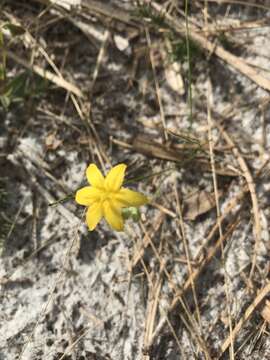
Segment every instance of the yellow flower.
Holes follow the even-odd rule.
[[[122,208],[131,207],[137,207],[146,204],[148,201],[147,197],[142,194],[123,187],[122,186],[125,174],[126,166],[125,164],[119,164],[111,169],[105,178],[95,164],[90,164],[86,171],[87,180],[91,186],[87,186],[77,190],[75,199],[78,204],[88,206],[86,217],[86,221],[90,231],[94,230],[100,220],[104,217],[112,228],[118,231],[123,231],[124,223],[122,215]]]

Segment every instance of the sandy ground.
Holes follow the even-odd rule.
[[[164,360],[187,359],[270,359],[269,315],[270,309],[266,300],[269,292],[269,252],[270,190],[269,167],[270,125],[269,90],[217,56],[196,48],[191,52],[193,121],[190,120],[188,63],[185,56],[178,59],[179,75],[174,71],[171,51],[180,39],[164,21],[157,26],[153,13],[135,10],[133,1],[106,1],[119,16],[112,19],[97,6],[106,2],[88,2],[93,5],[88,10],[64,7],[61,1],[50,9],[37,1],[5,3],[1,21],[18,21],[27,29],[28,39],[23,35],[7,45],[19,59],[7,57],[7,73],[10,78],[26,70],[18,60],[29,60],[32,53],[38,66],[57,74],[60,83],[43,80],[28,69],[26,87],[23,98],[13,99],[8,109],[0,108],[1,219],[0,297],[0,360],[45,360],[144,359]],[[115,233],[102,221],[94,232],[89,232],[84,222],[84,209],[71,200],[53,206],[49,204],[75,191],[85,182],[85,169],[92,161],[107,170],[121,161],[128,165],[128,178],[158,174],[130,184],[132,188],[147,194],[152,203],[141,208],[141,222],[126,221],[125,232]],[[209,2],[207,24],[203,15],[204,4],[199,2],[190,8],[190,26],[208,27],[210,41],[226,49],[247,64],[269,83],[270,39],[268,1],[257,1],[259,8],[249,5],[219,5]],[[212,137],[213,155],[219,198],[214,197],[213,166],[209,149],[209,132]],[[226,32],[226,39],[217,36],[219,27],[235,26],[242,29]],[[152,143],[154,150],[134,145],[134,139]],[[139,14],[135,24],[123,21],[124,15]],[[48,63],[48,58],[58,67],[60,75]],[[176,154],[184,159],[177,163],[171,159]],[[164,126],[175,134],[189,134],[177,136],[164,132]],[[182,24],[181,12],[172,12]],[[200,158],[205,158],[208,166],[202,166]],[[234,349],[235,358],[230,355],[229,347]],[[216,204],[220,209],[220,221],[217,216]],[[46,49],[46,57],[39,48]]]

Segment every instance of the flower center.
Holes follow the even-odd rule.
[[[100,196],[100,200],[103,204],[104,201],[112,199],[112,192],[108,191],[104,191]]]

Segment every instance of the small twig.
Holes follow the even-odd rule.
[[[26,61],[19,57],[11,51],[7,50],[7,56],[9,57],[19,64],[26,68],[35,72],[36,74],[62,88],[69,92],[73,93],[75,95],[81,98],[84,98],[84,96],[80,89],[78,87],[55,74],[49,71],[44,69],[37,65],[32,65]]]

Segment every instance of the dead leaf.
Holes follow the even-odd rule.
[[[201,152],[198,146],[198,152],[197,154],[194,148],[194,145],[190,146],[187,145],[185,150],[184,148],[180,151],[171,145],[171,146],[164,145],[155,141],[153,141],[147,137],[143,135],[138,135],[134,140],[132,146],[134,150],[147,156],[175,162],[180,163],[184,167],[188,168],[192,167],[193,169],[195,164],[196,169],[208,172],[212,172],[212,168],[208,157],[200,156]],[[216,174],[223,176],[229,176],[234,177],[239,174],[231,170],[216,163]]]
[[[206,213],[216,207],[215,196],[214,192],[210,192],[204,190],[200,191],[199,191],[185,199],[184,200],[184,218],[187,220],[194,220],[199,216]],[[218,195],[219,199],[222,196],[223,192],[219,191]]]

